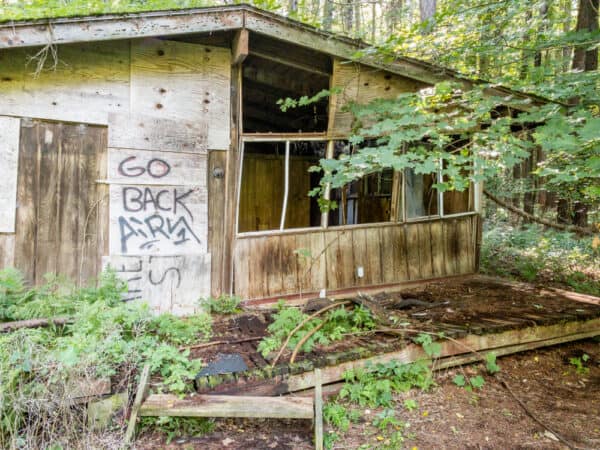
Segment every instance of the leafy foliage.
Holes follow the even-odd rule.
[[[492,217],[488,219],[484,232],[481,253],[481,270],[485,273],[516,277],[528,282],[553,283],[565,286],[579,292],[600,296],[600,254],[594,246],[594,237],[578,238],[572,233],[543,229],[540,225],[528,224],[519,229],[496,217]]]
[[[224,314],[235,314],[241,312],[240,304],[242,300],[241,297],[223,294],[216,298],[210,297],[200,300],[200,305],[205,308],[209,313]]]
[[[176,438],[181,436],[198,437],[210,433],[214,430],[214,420],[204,418],[182,417],[170,417],[165,416],[161,417],[141,417],[140,427],[142,430],[159,431],[167,436],[166,444],[170,444]]]
[[[341,306],[330,311],[322,318],[315,318],[309,321],[290,338],[287,348],[294,349],[298,343],[305,335],[316,327],[323,323],[323,327],[308,338],[301,348],[302,352],[310,352],[316,344],[325,345],[343,338],[344,334],[375,328],[375,322],[369,310],[361,306],[357,306],[349,311]],[[288,336],[301,322],[309,317],[298,308],[286,306],[281,300],[277,305],[278,311],[274,316],[274,320],[268,327],[269,335],[262,339],[257,348],[265,356],[274,351],[279,350]]]
[[[396,361],[384,364],[379,364],[362,369],[349,370],[344,375],[345,383],[340,393],[340,398],[346,398],[350,401],[365,406],[375,407],[379,406],[390,407],[392,403],[393,393],[405,392],[415,387],[425,390],[429,389],[433,384],[432,374],[427,361],[417,361],[410,364],[406,364]]]
[[[154,317],[144,303],[122,303],[121,295],[125,287],[112,272],[102,274],[97,287],[77,288],[50,278],[47,284],[35,289],[26,289],[19,274],[13,270],[2,270],[0,274],[0,292],[2,296],[2,317],[14,319],[68,314],[74,321],[67,326],[20,330],[0,336],[0,447],[11,447],[19,436],[26,435],[31,448],[43,448],[55,443],[70,448],[68,441],[77,437],[65,431],[71,420],[57,414],[57,409],[68,417],[73,414],[69,397],[74,388],[74,383],[120,374],[125,386],[147,361],[150,365],[152,373],[161,374],[162,382],[158,389],[181,394],[191,389],[191,381],[201,367],[200,361],[189,359],[189,350],[179,351],[178,345],[206,339],[210,336],[211,317],[204,313],[183,319],[170,315]]]

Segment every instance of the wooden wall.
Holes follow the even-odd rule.
[[[26,272],[30,280],[38,283],[45,272],[60,272],[80,282],[97,275],[102,264],[111,265],[131,284],[127,299],[143,297],[158,311],[191,312],[196,306],[198,298],[210,294],[211,264],[208,234],[208,156],[210,151],[231,149],[231,51],[227,48],[155,39],[58,45],[56,62],[49,53],[45,68],[35,75],[37,48],[0,51],[0,148],[1,175],[0,265],[15,265]],[[103,226],[96,229],[89,223],[90,203],[100,195],[106,197],[101,205]],[[18,203],[16,199],[17,160],[20,165]],[[101,240],[94,249],[89,233]]]
[[[333,72],[330,84],[333,88],[338,88],[341,92],[330,95],[329,112],[328,134],[335,136],[346,136],[350,133],[352,126],[352,113],[343,110],[345,106],[352,102],[366,104],[375,99],[391,99],[404,92],[413,92],[427,86],[426,84],[412,79],[393,74],[357,63],[334,59]]]
[[[477,231],[479,216],[475,215],[441,219],[426,222],[345,227],[338,229],[323,230],[317,228],[313,231],[297,233],[289,232],[268,236],[246,236],[237,238],[234,253],[234,275],[235,293],[245,298],[264,298],[287,294],[318,292],[322,289],[333,290],[369,286],[383,285],[439,277],[472,273],[476,270]],[[297,249],[308,249],[313,259],[305,258],[298,254]],[[364,277],[358,277],[358,267],[363,267]]]
[[[63,275],[78,284],[95,278],[100,270],[102,257],[108,249],[107,225],[108,215],[107,188],[95,182],[105,177],[107,127],[32,121],[22,121],[20,140],[18,186],[17,197],[17,224],[14,249],[14,265],[22,270],[28,281],[41,283],[45,274],[52,273]]]

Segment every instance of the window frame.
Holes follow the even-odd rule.
[[[285,229],[285,222],[288,206],[289,182],[290,142],[320,141],[326,144],[326,158],[334,158],[334,143],[342,138],[329,136],[325,133],[247,133],[240,136],[239,147],[239,171],[237,175],[236,188],[235,237],[271,236],[283,234],[309,232],[319,230],[341,230],[349,228],[387,226],[406,223],[414,223],[481,214],[481,182],[473,182],[469,189],[473,189],[473,210],[451,214],[444,214],[444,193],[440,191],[436,193],[438,201],[438,214],[409,218],[407,217],[406,202],[406,180],[405,171],[394,171],[392,186],[392,194],[389,220],[382,222],[329,226],[329,212],[321,212],[321,224],[317,226]],[[240,202],[242,181],[244,166],[245,142],[284,142],[286,150],[285,155],[284,192],[282,210],[279,229],[239,232],[239,224]],[[324,199],[329,200],[331,195],[331,187],[328,183],[323,194]],[[440,168],[436,173],[437,181],[442,179],[442,162],[440,158]],[[477,166],[474,171],[478,171]]]

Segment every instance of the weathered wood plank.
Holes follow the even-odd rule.
[[[398,261],[395,255],[395,245],[398,245],[394,241],[395,239],[394,232],[397,227],[383,227],[379,229],[380,233],[381,251],[382,283],[389,284],[397,281],[398,275]]]
[[[420,274],[421,278],[431,278],[433,275],[432,254],[430,228],[430,222],[422,222],[417,225],[418,236],[418,240],[416,244],[419,248],[419,254]]]
[[[365,236],[367,251],[367,263],[369,268],[370,276],[367,280],[370,285],[380,284],[383,282],[382,254],[380,228],[374,227],[372,228],[365,228]]]
[[[329,243],[326,239],[326,233],[319,232],[310,234],[311,254],[311,260],[310,264],[311,268],[310,273],[310,285],[312,291],[320,291],[329,287],[328,284],[328,279],[329,275],[327,270],[326,253],[326,247]]]
[[[108,174],[110,183],[117,183],[143,185],[180,185],[187,183],[196,186],[206,187],[207,175],[207,154],[169,153],[161,151],[152,151],[110,148],[108,158]]]
[[[600,335],[600,319],[594,319],[584,322],[573,322],[537,327],[531,327],[485,335],[478,335],[470,334],[455,341],[442,341],[440,358],[446,358],[458,356],[473,356],[472,351],[502,351],[503,348],[537,342],[539,346],[552,345],[553,340],[558,339],[564,342]],[[411,344],[402,350],[353,361],[330,367],[322,368],[322,375],[321,380],[323,384],[332,383],[343,379],[343,374],[348,370],[376,364],[397,361],[405,363],[413,362],[426,356],[421,346]],[[289,393],[315,387],[315,381],[313,372],[307,372],[303,374],[290,376],[286,381]],[[445,367],[451,367],[450,363]]]
[[[15,234],[0,233],[0,268],[14,267],[15,253]]]
[[[0,51],[0,114],[82,123],[107,124],[108,113],[129,112],[129,43],[125,41],[112,41],[109,45],[98,43],[84,43],[61,46],[58,50],[59,61],[54,70],[42,70],[37,78],[32,76],[36,64],[31,64],[28,58],[34,55],[38,49],[16,49],[8,51]]]
[[[128,424],[124,438],[124,443],[126,447],[130,445],[133,440],[135,433],[135,427],[140,409],[148,391],[150,375],[150,364],[147,363],[144,367],[139,381],[135,399],[132,407]]]
[[[352,239],[351,243],[352,247],[352,258],[348,258],[342,255],[341,265],[344,272],[348,273],[353,277],[344,281],[343,287],[371,285],[372,276],[372,269],[369,264],[368,256],[368,252],[365,229],[360,228],[358,229],[353,229],[350,233]],[[361,268],[361,273],[359,273],[359,268]],[[343,242],[347,242],[345,239]]]
[[[181,399],[175,395],[155,394],[148,397],[140,409],[140,416],[166,416],[189,417],[223,417],[256,418],[275,418],[312,419],[314,415],[313,407],[314,403],[313,398],[289,397],[263,397],[208,395],[197,395],[191,398]]]
[[[115,270],[118,276],[128,283],[128,290],[123,297],[123,301],[131,301],[142,300],[147,302],[154,313],[170,312],[177,315],[188,315],[197,312],[200,307],[198,300],[210,295],[210,284],[211,264],[210,253],[200,255],[152,256],[107,256],[103,258],[104,266],[110,266]]]
[[[315,439],[315,450],[323,450],[323,406],[321,374],[321,369],[315,369],[314,374],[315,378],[314,401],[314,417]]]
[[[39,190],[38,177],[38,157],[40,143],[38,129],[40,124],[29,121],[22,121],[19,156],[19,168],[17,194],[17,211],[16,218],[17,226],[16,230],[14,264],[29,282],[34,282],[36,264],[37,206],[37,199]]]
[[[43,282],[43,276],[48,273],[58,273],[58,252],[60,225],[59,217],[61,209],[60,194],[62,169],[60,162],[62,151],[62,139],[63,123],[40,122],[38,130],[40,142],[38,157],[38,169],[37,174],[39,189],[37,200],[36,243],[36,253],[35,280],[36,284]]]
[[[227,155],[225,151],[211,151],[208,156],[208,173],[204,175],[208,177],[208,251],[212,254],[211,275],[211,295],[217,297],[220,293],[228,291],[223,282],[222,271],[225,241],[225,232],[224,228],[225,224],[225,197],[226,193],[225,178],[225,167]]]
[[[249,251],[250,239],[237,239],[235,242],[233,252],[233,262],[234,278],[233,276],[234,290],[235,294],[244,298],[249,298],[250,281],[249,276],[254,271],[250,270],[251,256]]]
[[[282,293],[295,293],[299,292],[298,279],[298,270],[297,266],[298,262],[298,258],[296,251],[299,249],[297,241],[298,235],[282,235],[280,241],[280,258],[282,277]]]
[[[208,126],[208,148],[214,150],[228,150],[230,143],[230,94],[231,54],[230,49],[154,39],[131,41],[131,95],[132,113],[148,115],[159,118],[183,121],[204,124]],[[128,147],[123,145],[113,145],[120,147]]]
[[[232,48],[232,65],[238,65],[242,63],[248,55],[249,51],[249,33],[247,29],[239,29],[234,35],[231,46]]]
[[[326,283],[326,288],[330,290],[345,287],[343,286],[342,271],[344,270],[340,256],[339,241],[343,238],[341,233],[336,231],[325,231],[323,233],[325,245],[325,257]],[[351,236],[348,232],[345,237]]]
[[[446,275],[445,269],[444,254],[443,226],[441,221],[433,221],[428,224],[431,241],[431,252],[433,276],[438,277],[442,277]]]
[[[156,150],[162,152],[176,152],[205,153],[208,146],[209,123],[205,120],[191,121],[183,119],[179,120],[142,114],[112,114],[108,114],[109,131],[109,147],[114,148],[148,150]]]
[[[407,252],[407,258],[408,276],[410,280],[414,280],[423,278],[421,275],[421,266],[419,242],[419,224],[407,224],[405,227],[405,240]]]
[[[358,63],[350,63],[335,58],[333,66],[333,73],[330,84],[341,89],[341,93],[336,93],[330,97],[328,133],[334,135],[343,135],[350,132],[352,124],[352,114],[343,108],[351,102],[366,104],[375,99],[391,99],[403,92],[414,92],[426,86],[425,84],[414,80],[377,69]]]
[[[17,190],[17,182],[19,153],[20,119],[9,117],[0,117],[0,232],[5,233],[13,233],[15,229]]]
[[[444,220],[443,223],[444,251],[444,256],[446,272],[446,275],[454,275],[459,273],[457,263],[458,243],[456,219],[452,219],[450,220]]]

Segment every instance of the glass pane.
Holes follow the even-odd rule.
[[[408,219],[436,215],[438,214],[438,195],[437,191],[432,185],[436,183],[436,174],[417,174],[411,169],[405,170],[405,190],[406,216]]]

